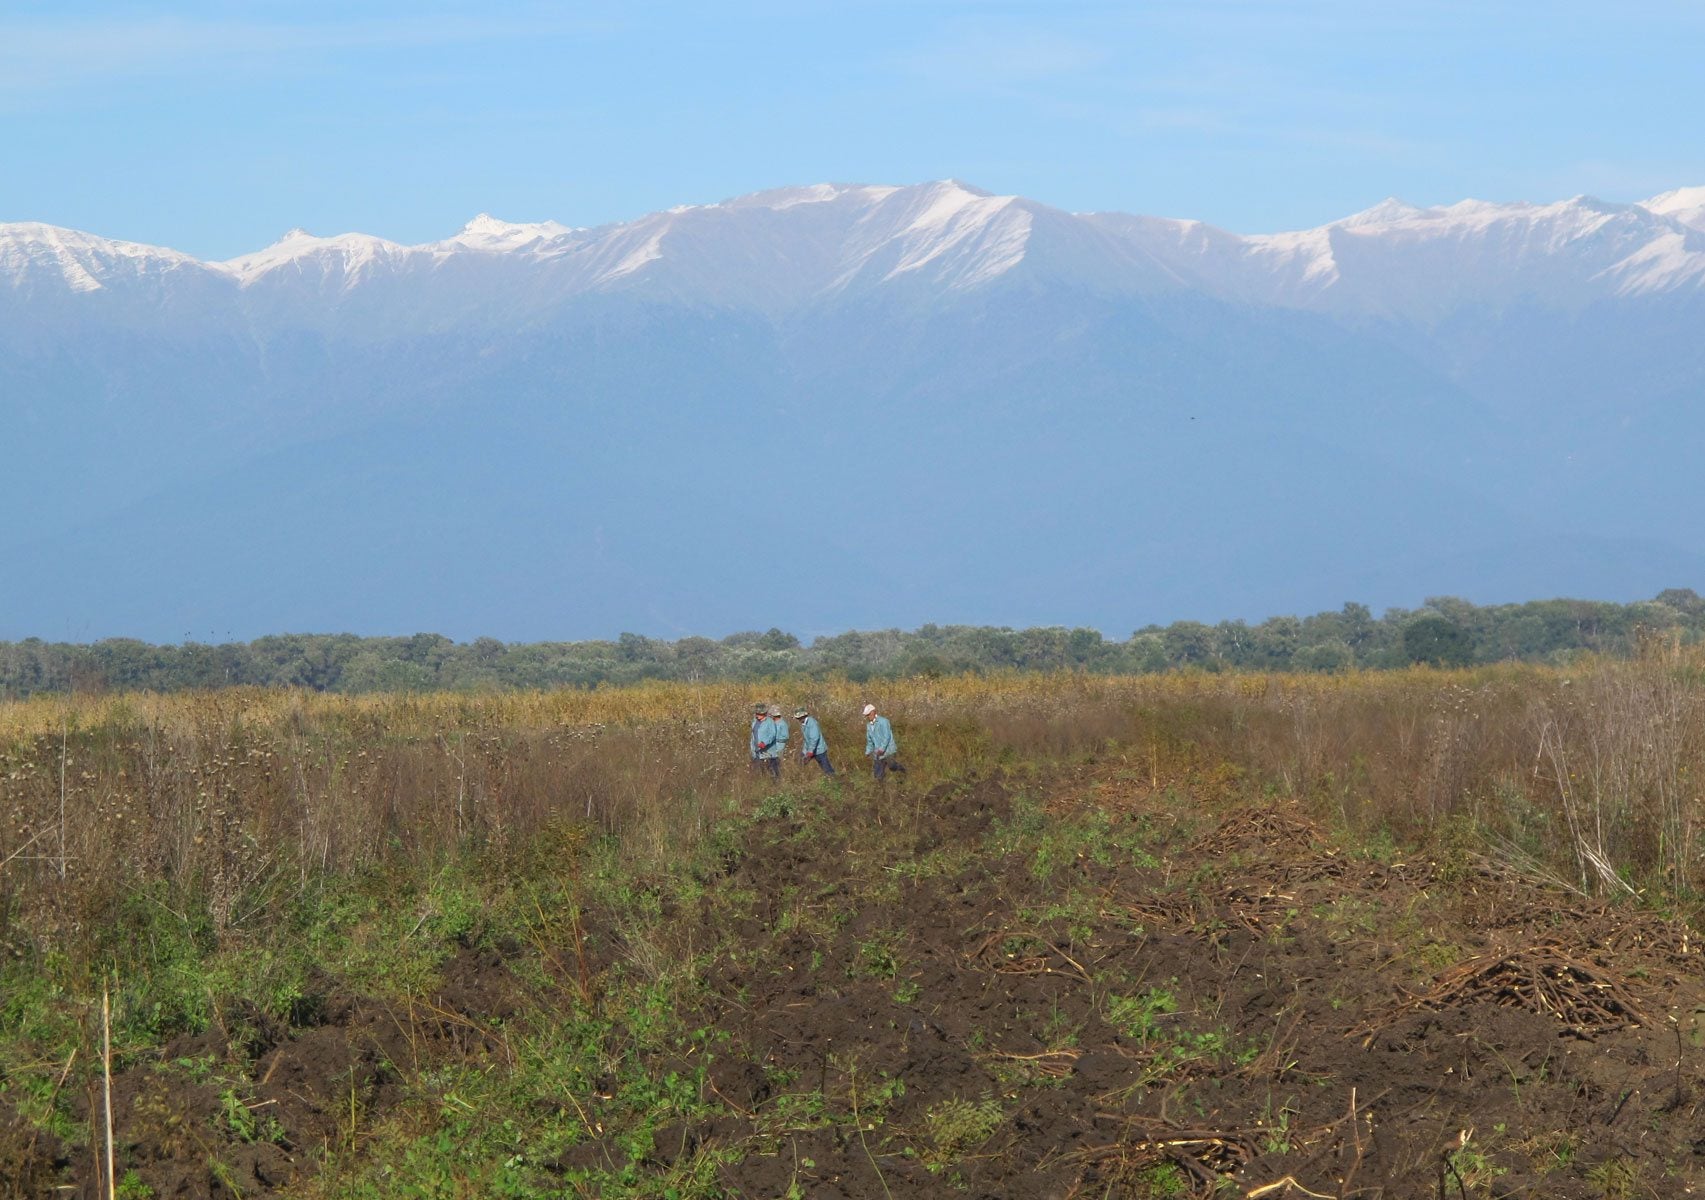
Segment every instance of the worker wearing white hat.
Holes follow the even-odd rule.
[[[754,765],[760,769],[769,771],[773,777],[779,778],[782,753],[789,735],[787,723],[780,719],[780,706],[770,705],[763,712],[760,718],[756,717],[752,736],[752,744],[755,755]]]
[[[758,728],[757,734],[761,760],[773,776],[779,779],[782,760],[790,734],[790,729],[779,705],[771,704],[768,709],[766,721]]]
[[[895,758],[898,748],[889,720],[878,713],[875,705],[867,703],[862,710],[867,723],[866,755],[872,759],[875,779],[881,781],[889,770],[904,773],[905,769]]]
[[[811,715],[806,707],[802,706],[795,710],[794,717],[801,722],[801,762],[816,762],[824,775],[835,775],[835,770],[830,760],[828,749],[818,721]]]

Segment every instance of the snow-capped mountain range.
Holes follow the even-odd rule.
[[[1609,204],[1584,196],[1552,204],[1467,202],[1422,209],[1395,199],[1319,228],[1291,233],[1243,236],[1195,221],[1106,213],[1072,214],[1015,196],[994,196],[953,180],[910,187],[823,185],[766,191],[717,204],[680,207],[616,225],[577,229],[551,221],[518,225],[481,214],[448,239],[410,247],[358,232],[322,237],[294,229],[269,247],[225,262],[201,262],[178,252],[32,223],[0,224],[0,287],[31,303],[59,293],[128,292],[166,303],[179,294],[216,294],[237,305],[287,293],[324,305],[391,280],[453,291],[480,284],[508,289],[523,275],[531,286],[525,300],[541,311],[572,296],[622,291],[776,313],[862,291],[909,284],[963,292],[1009,280],[1046,279],[1113,293],[1155,294],[1183,288],[1219,299],[1288,308],[1428,320],[1462,306],[1500,306],[1527,300],[1552,308],[1705,287],[1705,187],[1676,190],[1639,204]]]
[[[1382,605],[1455,590],[1483,600],[1569,591],[1619,597],[1701,582],[1695,456],[1705,416],[1705,187],[1678,189],[1639,204],[1466,202],[1427,209],[1392,200],[1310,231],[1246,236],[1190,220],[1062,210],[948,181],[905,187],[828,184],[780,189],[593,228],[477,217],[451,238],[410,247],[365,234],[290,234],[226,263],[36,223],[0,224],[0,430],[22,460],[0,483],[9,521],[0,554],[0,637],[344,627],[526,636],[698,632],[782,622],[804,629],[931,620],[1087,621],[1116,631],[1148,619],[1264,613],[1361,599]],[[809,558],[751,554],[749,499],[760,492],[846,512]],[[458,539],[458,573],[423,528]],[[879,515],[904,535],[860,535]],[[745,585],[761,581],[765,599],[752,614]],[[798,544],[779,513],[776,547]]]

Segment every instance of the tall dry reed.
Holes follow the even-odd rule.
[[[856,773],[863,741],[857,706],[872,697],[893,715],[907,755],[928,768],[916,783],[994,764],[1100,753],[1134,778],[1158,780],[1160,760],[1231,770],[1249,792],[1293,795],[1354,830],[1416,839],[1463,820],[1590,893],[1657,884],[1689,893],[1701,885],[1700,779],[1705,773],[1705,670],[1673,647],[1630,662],[1594,662],[1568,671],[1521,667],[1325,676],[1186,675],[1115,678],[1070,674],[919,679],[870,688],[841,682],[752,686],[664,684],[583,692],[341,697],[290,691],[237,690],[167,696],[45,697],[0,706],[0,921],[24,920],[37,937],[87,927],[116,896],[161,882],[200,899],[216,932],[258,921],[283,888],[306,885],[318,874],[395,863],[430,863],[465,846],[511,848],[562,820],[617,834],[635,855],[673,855],[767,785],[746,763],[746,715],[754,698],[808,704],[822,719],[839,763]]]

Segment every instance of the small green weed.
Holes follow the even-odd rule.
[[[1109,995],[1107,1003],[1107,1021],[1127,1037],[1145,1045],[1161,1035],[1160,1018],[1178,1012],[1178,1004],[1174,994],[1163,989],[1151,989],[1136,996]]]
[[[118,1181],[113,1193],[117,1200],[151,1200],[156,1194],[153,1188],[144,1182],[133,1168]]]
[[[1453,1179],[1468,1196],[1479,1196],[1487,1194],[1495,1180],[1507,1173],[1507,1169],[1494,1163],[1483,1148],[1474,1142],[1471,1130],[1462,1134],[1461,1145],[1445,1155],[1446,1168]]]
[[[1591,1167],[1586,1173],[1586,1180],[1600,1191],[1605,1200],[1630,1200],[1637,1194],[1640,1174],[1637,1163],[1625,1158],[1617,1157],[1608,1159]]]
[[[1542,1174],[1567,1167],[1573,1163],[1580,1145],[1576,1136],[1566,1131],[1558,1130],[1536,1135],[1517,1145],[1516,1149],[1528,1155],[1536,1171]]]
[[[920,1154],[920,1159],[931,1172],[940,1172],[965,1156],[982,1148],[1005,1117],[998,1101],[988,1098],[974,1101],[956,1097],[932,1105],[925,1113],[925,1132],[927,1143]]]
[[[220,1120],[229,1132],[243,1142],[252,1143],[257,1140],[258,1124],[254,1115],[232,1088],[228,1087],[220,1092],[218,1097],[221,1107]]]
[[[1135,1195],[1143,1200],[1171,1200],[1189,1195],[1189,1182],[1181,1169],[1172,1163],[1159,1163],[1140,1169],[1133,1180]]]
[[[1292,1120],[1299,1112],[1288,1099],[1275,1110],[1269,1109],[1268,1113],[1256,1122],[1262,1130],[1261,1146],[1264,1153],[1275,1155],[1288,1154],[1292,1147],[1290,1132]]]
[[[876,979],[895,979],[899,973],[899,960],[891,941],[874,937],[859,944],[851,973],[855,976]]]

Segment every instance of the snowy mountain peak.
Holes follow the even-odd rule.
[[[1643,202],[1641,206],[1647,210],[1696,229],[1705,230],[1705,186],[1681,188],[1666,192]]]
[[[1419,216],[1425,216],[1428,211],[1410,204],[1396,197],[1389,197],[1374,206],[1333,223],[1334,228],[1364,228],[1385,226],[1414,219]]]
[[[831,290],[878,286],[906,279],[959,290],[993,282],[1025,260],[1032,227],[1032,214],[1016,196],[997,196],[951,179],[865,194],[862,211],[848,231]]]
[[[121,278],[155,277],[172,270],[199,269],[201,264],[192,257],[170,249],[117,240],[37,222],[0,223],[0,282],[18,290],[27,286],[59,286],[71,292],[97,292]]]
[[[269,248],[216,265],[235,276],[246,288],[267,276],[282,272],[298,276],[338,277],[343,286],[349,286],[377,265],[408,256],[409,249],[369,234],[347,233],[330,237],[319,237],[298,228],[290,231]]]
[[[1640,205],[1651,211],[1665,214],[1681,209],[1688,209],[1705,206],[1705,186],[1679,188],[1665,192],[1646,201]]]
[[[189,255],[167,248],[102,237],[91,233],[38,222],[0,223],[0,245],[46,247],[125,258],[165,260],[174,262],[193,263],[198,262]]]
[[[1546,224],[1580,227],[1596,226],[1606,219],[1633,212],[1633,207],[1582,195],[1545,205],[1523,201],[1501,202],[1467,199],[1449,205],[1421,207],[1394,198],[1321,228],[1353,230],[1362,233],[1405,230],[1433,236],[1447,226],[1466,231],[1484,230],[1497,224]]]
[[[740,196],[723,202],[715,207],[726,210],[757,209],[781,211],[805,205],[826,205],[841,201],[856,203],[875,203],[902,189],[893,186],[832,183],[807,185],[770,189]],[[684,212],[692,209],[682,208],[673,211]]]
[[[1576,210],[1608,215],[1629,211],[1632,206],[1604,200],[1588,194],[1580,194],[1562,203]]]
[[[980,198],[993,198],[994,193],[963,181],[959,179],[951,177],[926,186],[951,189]]]
[[[513,223],[500,220],[487,213],[481,213],[467,223],[459,233],[440,245],[448,247],[456,246],[491,252],[505,252],[537,248],[541,244],[578,232],[569,226],[550,220],[532,223]]]

